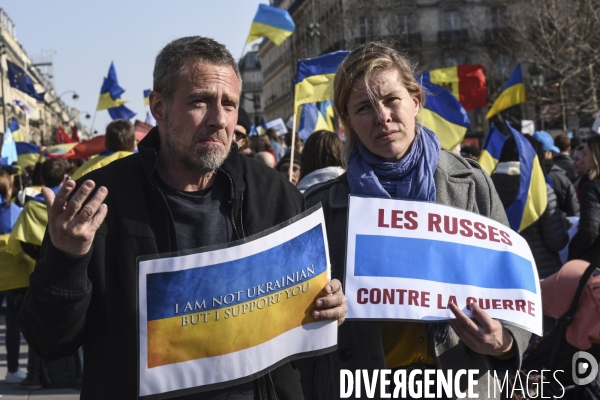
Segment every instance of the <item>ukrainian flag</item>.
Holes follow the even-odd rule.
[[[13,140],[16,142],[21,142],[25,141],[23,132],[20,128],[20,126],[15,118],[13,117],[8,127],[9,127],[12,133]]]
[[[21,142],[16,142],[16,146],[18,159],[18,164],[21,168],[25,168],[29,166],[35,166],[39,158],[39,154],[40,148],[36,145],[31,143]]]
[[[20,242],[29,243],[37,246],[41,246],[45,231],[48,223],[47,208],[45,202],[37,201],[38,195],[34,198],[26,203],[10,234],[7,245],[7,252],[17,257],[23,251]]]
[[[328,100],[326,101],[320,102],[319,106],[319,110],[327,126],[327,130],[334,132],[334,122],[335,114],[333,106],[333,100]]]
[[[512,106],[520,104],[526,101],[525,87],[522,74],[521,65],[519,64],[512,73],[502,90],[502,91],[493,104],[486,115],[486,119],[489,119],[500,112]]]
[[[101,110],[119,107],[127,101],[119,98],[125,91],[118,84],[114,63],[111,62],[109,69],[108,76],[104,79],[98,104],[97,110]]]
[[[21,288],[29,287],[29,276],[34,269],[36,262],[23,252],[21,252],[17,255],[8,254],[8,241],[11,234],[0,235],[0,291],[6,291]]]
[[[300,114],[300,119],[299,123],[298,134],[302,140],[306,140],[313,132],[320,130],[329,130],[329,128],[319,109],[317,107],[315,103],[307,103],[302,106],[302,110]]]
[[[72,179],[76,180],[80,178],[88,173],[105,166],[116,160],[123,158],[134,153],[127,151],[121,151],[115,152],[106,150],[108,151],[100,153],[98,156],[94,157],[85,163],[73,174]]]
[[[252,23],[248,38],[246,44],[264,36],[268,37],[271,41],[277,45],[279,45],[285,41],[295,31],[295,25],[293,20],[288,11],[275,7],[260,4],[257,12]]]
[[[516,198],[506,210],[511,229],[520,232],[529,226],[541,217],[547,206],[547,194],[545,177],[542,171],[538,157],[535,150],[523,135],[514,129],[506,122],[507,127],[509,128],[515,140],[519,155],[520,169],[520,183]]]
[[[490,175],[493,173],[499,161],[503,146],[507,138],[493,126],[487,137],[478,161],[482,168]]]
[[[444,88],[433,84],[428,80],[428,76],[425,73],[421,78],[421,84],[425,88],[427,95],[425,105],[420,107],[418,115],[418,119],[421,124],[434,132],[440,141],[441,147],[446,150],[451,150],[461,143],[470,124],[468,116],[464,108],[451,92]]]
[[[338,51],[313,58],[300,60],[297,62],[297,72],[295,80],[294,109],[295,111],[299,105],[312,102],[320,102],[333,99],[334,94],[333,87],[334,76],[340,64],[348,55],[350,51]]]
[[[151,91],[151,89],[148,89],[143,91],[144,97],[144,104],[145,106],[149,106],[149,95]]]

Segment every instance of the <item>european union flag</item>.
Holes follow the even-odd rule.
[[[7,60],[8,71],[8,75],[10,86],[15,88],[31,96],[40,101],[43,101],[45,93],[39,93],[35,90],[33,82],[27,73],[21,68],[15,64]]]

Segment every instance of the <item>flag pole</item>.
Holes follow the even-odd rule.
[[[290,158],[289,173],[289,181],[292,182],[293,171],[294,153],[295,147],[296,125],[296,118],[297,114],[295,109],[293,116],[293,120],[291,148]]]
[[[93,116],[91,127],[90,129],[92,136],[94,136],[93,133],[93,127],[94,125],[97,112],[97,109],[96,109]]]

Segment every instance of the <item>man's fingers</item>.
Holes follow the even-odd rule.
[[[106,216],[108,211],[108,208],[106,204],[102,203],[100,206],[98,211],[90,222],[91,225],[95,232],[99,227],[100,227]]]
[[[68,200],[67,205],[65,209],[65,216],[70,219],[74,217],[79,211],[90,194],[95,187],[95,183],[90,180],[86,180]]]
[[[334,319],[338,320],[338,325],[344,321],[346,312],[347,312],[347,308],[344,303],[342,306],[334,308],[323,310],[321,309],[317,310],[313,310],[313,317],[320,319]]]
[[[481,326],[483,328],[490,333],[494,328],[494,322],[487,312],[482,309],[475,303],[471,303],[470,310],[473,316]]]
[[[105,186],[100,187],[81,209],[75,219],[77,223],[85,223],[90,222],[94,218],[103,202],[107,198],[108,191]]]
[[[60,214],[64,211],[64,206],[69,196],[72,192],[76,185],[74,181],[70,180],[66,181],[55,195],[49,188],[42,188],[42,192],[46,201],[47,206],[48,210],[49,216],[56,216]]]
[[[344,294],[340,292],[335,294],[319,298],[315,301],[315,306],[320,309],[334,308],[340,306],[346,302],[346,298]]]
[[[342,290],[342,286],[341,282],[337,279],[333,279],[326,285],[324,289],[328,294],[332,294],[338,292]]]

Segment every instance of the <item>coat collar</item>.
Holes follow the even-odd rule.
[[[438,188],[446,182],[452,182],[454,185],[463,183],[464,185],[469,186],[469,178],[474,172],[473,165],[462,157],[446,151],[442,150],[440,156],[434,177],[436,182],[436,188]],[[329,192],[329,204],[331,208],[344,208],[348,207],[350,191],[346,172],[334,181],[335,183]]]

